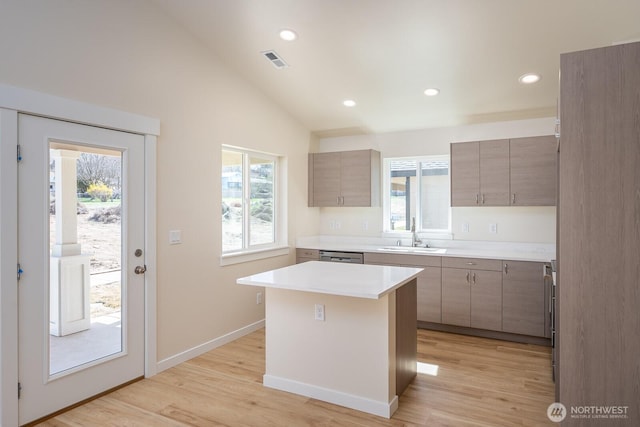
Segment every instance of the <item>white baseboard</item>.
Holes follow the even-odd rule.
[[[264,327],[265,325],[265,319],[259,321],[202,344],[162,360],[157,363],[157,373],[158,373],[175,366],[230,342]]]
[[[398,407],[398,396],[396,396],[389,402],[377,401],[326,388],[321,387],[271,375],[263,375],[263,386],[297,394],[353,409],[379,416],[387,418],[391,417]]]

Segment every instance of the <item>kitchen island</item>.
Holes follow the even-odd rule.
[[[266,351],[266,371],[262,381],[265,386],[310,397],[384,417],[390,418],[398,406],[398,398],[416,375],[417,326],[416,311],[416,278],[422,268],[336,263],[312,261],[237,279],[238,284],[265,287]]]

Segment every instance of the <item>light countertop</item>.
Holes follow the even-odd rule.
[[[415,268],[392,266],[335,263],[315,261],[310,261],[237,279],[236,284],[310,292],[361,298],[378,299],[398,288],[417,276],[423,269]]]
[[[367,239],[342,236],[315,236],[297,239],[296,245],[298,248],[328,250],[377,253],[392,253],[406,255],[410,254],[417,255],[447,257],[460,257],[493,259],[517,261],[548,262],[555,257],[555,244],[537,244],[467,241],[429,240],[430,246],[440,250],[432,251],[413,250],[409,248],[398,248],[388,239]]]

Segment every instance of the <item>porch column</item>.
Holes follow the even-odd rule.
[[[90,255],[81,255],[81,246],[77,240],[77,161],[81,152],[60,149],[50,151],[51,156],[55,163],[55,243],[52,247],[50,263],[50,334],[58,336],[62,336],[88,329],[90,325],[90,305],[89,300],[90,278]]]

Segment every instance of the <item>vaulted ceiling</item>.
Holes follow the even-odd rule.
[[[561,53],[606,46],[616,43],[640,40],[640,0],[236,0],[152,0],[210,48],[211,54],[219,59],[319,136],[375,133],[555,115],[558,90],[559,57]],[[261,52],[274,50],[290,66],[278,70]],[[519,83],[518,78],[529,71],[543,76],[538,83],[527,85]],[[278,36],[281,29],[293,29],[299,37],[294,41],[284,41]],[[440,90],[439,96],[426,97],[423,90],[434,87]],[[354,99],[356,107],[344,107],[344,99]]]

